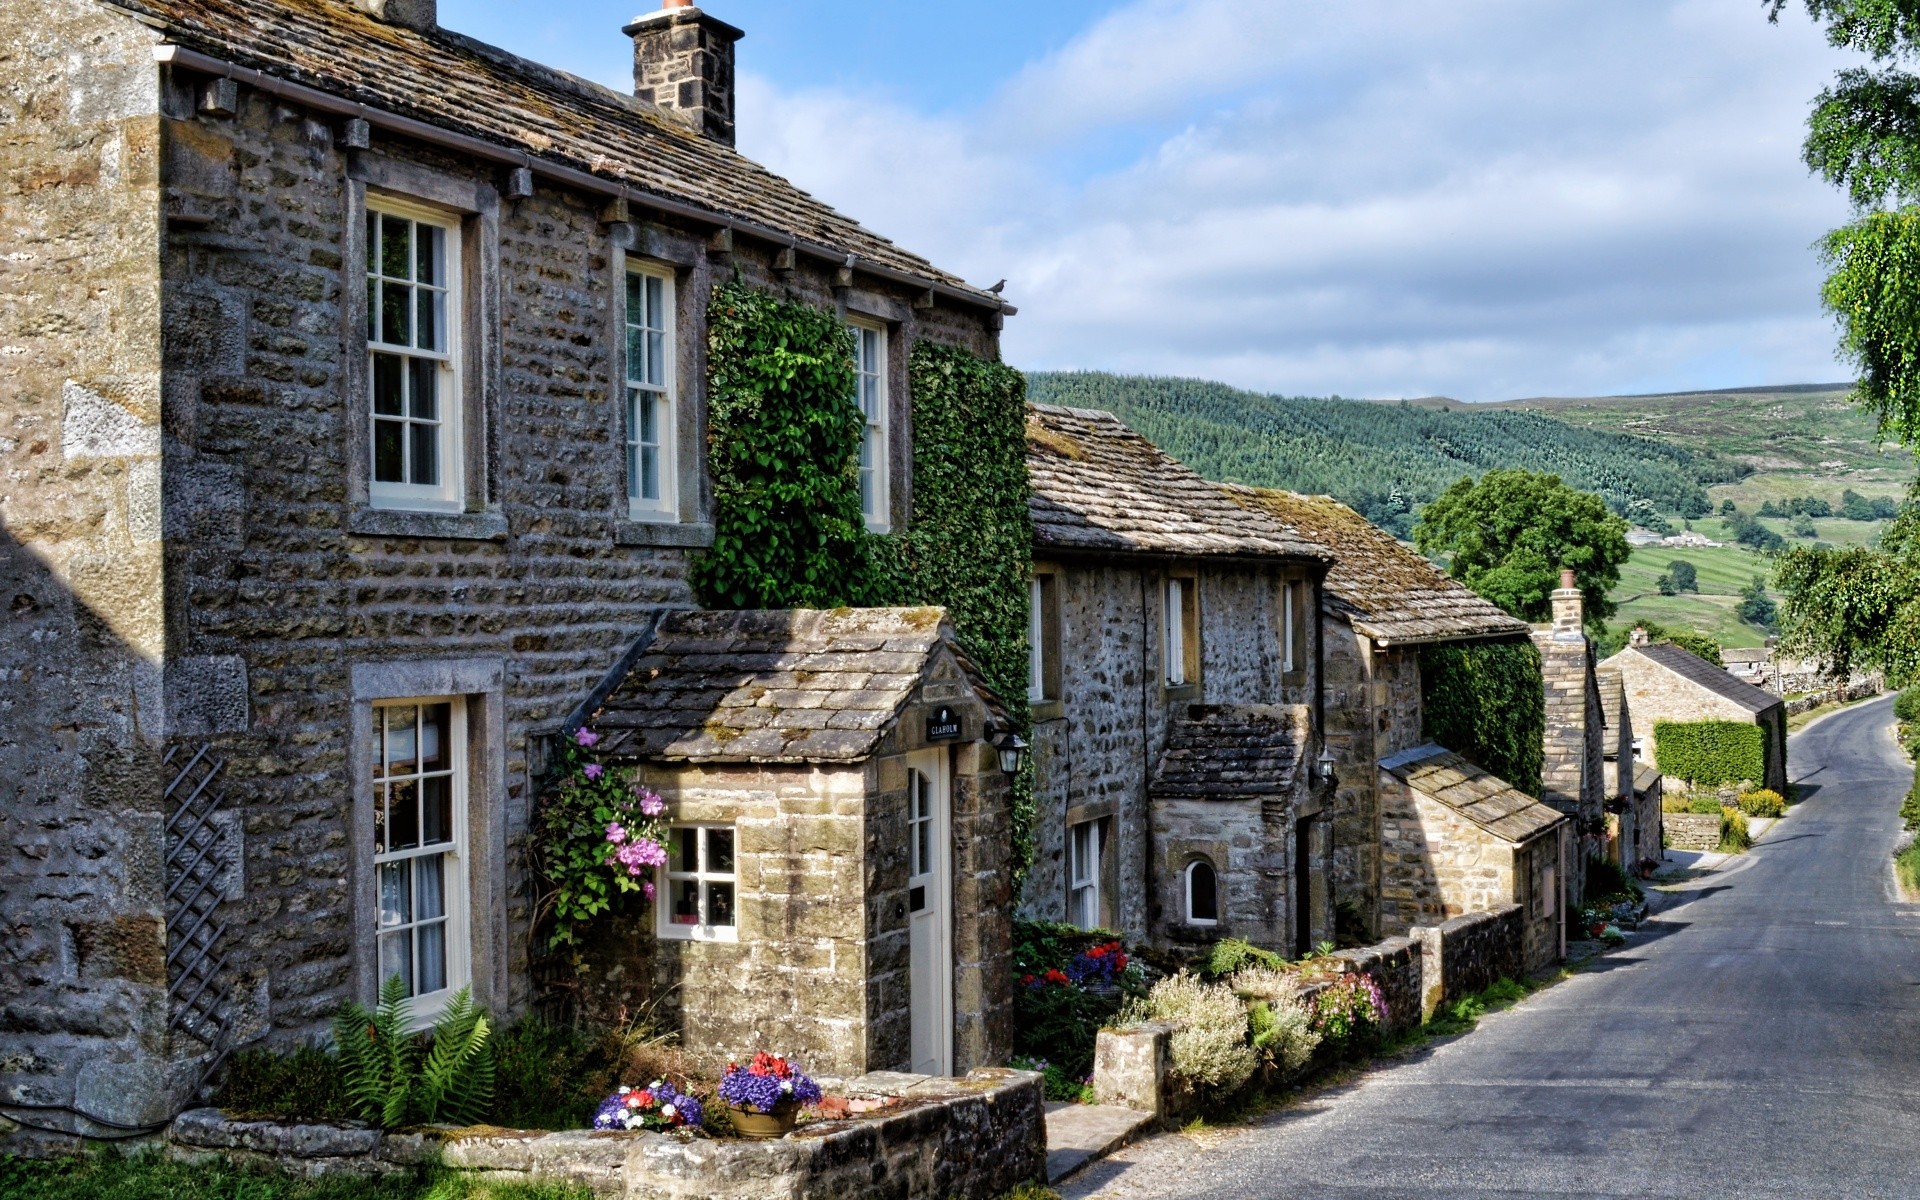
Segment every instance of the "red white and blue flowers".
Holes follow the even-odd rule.
[[[718,1088],[718,1096],[729,1105],[763,1114],[770,1113],[785,1100],[801,1105],[816,1105],[822,1098],[822,1091],[818,1084],[784,1058],[759,1051],[746,1066],[731,1062]]]
[[[682,1093],[666,1080],[656,1080],[644,1088],[621,1087],[604,1101],[596,1114],[593,1125],[596,1130],[636,1131],[641,1130],[667,1130],[700,1126],[704,1116],[700,1102],[693,1097]]]

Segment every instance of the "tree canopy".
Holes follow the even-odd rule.
[[[1517,470],[1491,470],[1479,479],[1461,478],[1424,510],[1412,533],[1417,546],[1427,554],[1446,557],[1451,575],[1514,616],[1531,621],[1547,621],[1561,568],[1571,568],[1583,593],[1587,622],[1597,625],[1616,611],[1608,596],[1629,556],[1626,521],[1612,514],[1600,497],[1568,487],[1558,476]]]

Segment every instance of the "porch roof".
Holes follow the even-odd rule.
[[[1415,790],[1444,805],[1492,835],[1514,844],[1530,841],[1568,818],[1563,814],[1515,788],[1460,755],[1431,742],[1380,761],[1380,767]]]
[[[1152,781],[1149,793],[1156,799],[1241,800],[1285,795],[1293,791],[1302,747],[1307,743],[1308,713],[1303,706],[1223,706],[1191,705],[1170,725],[1168,743]]]

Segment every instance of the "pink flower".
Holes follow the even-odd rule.
[[[604,767],[598,763],[590,763],[585,766],[584,773],[587,779],[592,781],[596,781],[600,779],[604,773]]]
[[[665,808],[664,801],[656,794],[650,791],[642,791],[639,795],[639,806],[642,813],[650,818],[661,815]]]
[[[665,848],[658,842],[646,837],[637,837],[615,851],[614,859],[631,868],[664,866],[667,859]]]
[[[601,740],[598,734],[583,726],[576,733],[576,741],[579,746],[586,748],[591,748]]]
[[[607,841],[617,844],[626,841],[627,831],[618,822],[612,822],[606,828]]]
[[[641,883],[644,897],[650,901],[655,897],[655,886],[651,881]]]

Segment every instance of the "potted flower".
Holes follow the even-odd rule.
[[[681,1092],[666,1080],[655,1080],[645,1088],[621,1087],[604,1101],[597,1112],[593,1124],[596,1130],[630,1131],[649,1130],[668,1130],[699,1126],[703,1119],[702,1106],[698,1100]]]
[[[732,1062],[717,1089],[720,1099],[729,1106],[732,1123],[741,1136],[754,1139],[778,1138],[795,1128],[800,1106],[818,1104],[822,1098],[821,1087],[786,1059],[759,1051],[746,1066]]]

